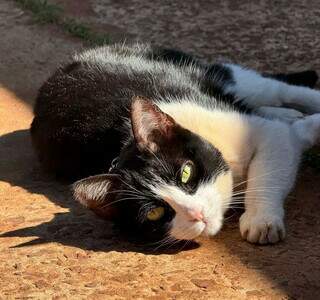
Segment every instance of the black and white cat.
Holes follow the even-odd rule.
[[[320,93],[312,88],[317,80],[317,74],[313,70],[293,74],[263,75],[233,64],[205,64],[182,52],[137,44],[132,46],[115,45],[90,50],[75,56],[72,63],[58,69],[41,87],[34,110],[35,114],[31,129],[33,143],[40,160],[46,168],[60,176],[83,178],[89,175],[96,175],[77,181],[73,186],[75,199],[102,217],[114,220],[121,229],[146,241],[152,240],[166,243],[178,239],[193,239],[200,235],[214,236],[222,227],[224,214],[228,208],[244,202],[245,211],[240,220],[240,231],[243,238],[254,243],[275,243],[285,237],[283,202],[293,185],[302,152],[316,143],[320,135],[320,100]],[[247,185],[245,195],[235,189],[243,183]]]

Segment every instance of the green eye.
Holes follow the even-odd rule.
[[[193,171],[193,164],[190,162],[186,162],[188,163],[185,163],[182,169],[181,178],[181,182],[186,184],[191,179]]]
[[[159,206],[160,207],[157,207],[151,210],[147,213],[147,219],[151,221],[156,221],[160,219],[162,217],[163,217],[165,211],[163,207]]]

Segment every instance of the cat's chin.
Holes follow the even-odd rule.
[[[170,235],[174,238],[180,240],[192,240],[200,236],[207,237],[212,237],[216,235],[220,230],[222,226],[222,221],[220,220],[216,220],[214,221],[209,223],[199,222],[193,224],[193,225],[186,229],[180,228],[176,228],[171,230]]]
[[[203,222],[197,222],[195,223],[187,224],[183,224],[187,226],[173,226],[173,227],[170,232],[170,236],[174,238],[174,239],[183,240],[192,240],[199,236],[204,232],[206,228],[206,224]]]
[[[216,235],[220,230],[222,228],[222,224],[223,224],[221,220],[217,220],[210,224],[207,224],[206,226],[201,234],[201,236],[210,237],[212,237]]]

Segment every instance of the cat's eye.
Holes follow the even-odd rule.
[[[191,179],[193,175],[194,170],[194,167],[193,163],[189,161],[184,164],[181,171],[181,182],[185,184],[189,182]]]
[[[147,214],[147,219],[151,221],[156,221],[163,217],[165,212],[164,207],[159,206],[159,207],[154,208],[150,210]]]

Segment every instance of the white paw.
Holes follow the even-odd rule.
[[[285,228],[282,217],[278,215],[268,214],[255,214],[248,212],[242,214],[240,221],[240,230],[242,238],[252,243],[266,244],[269,243],[276,243],[281,240],[285,239]]]

